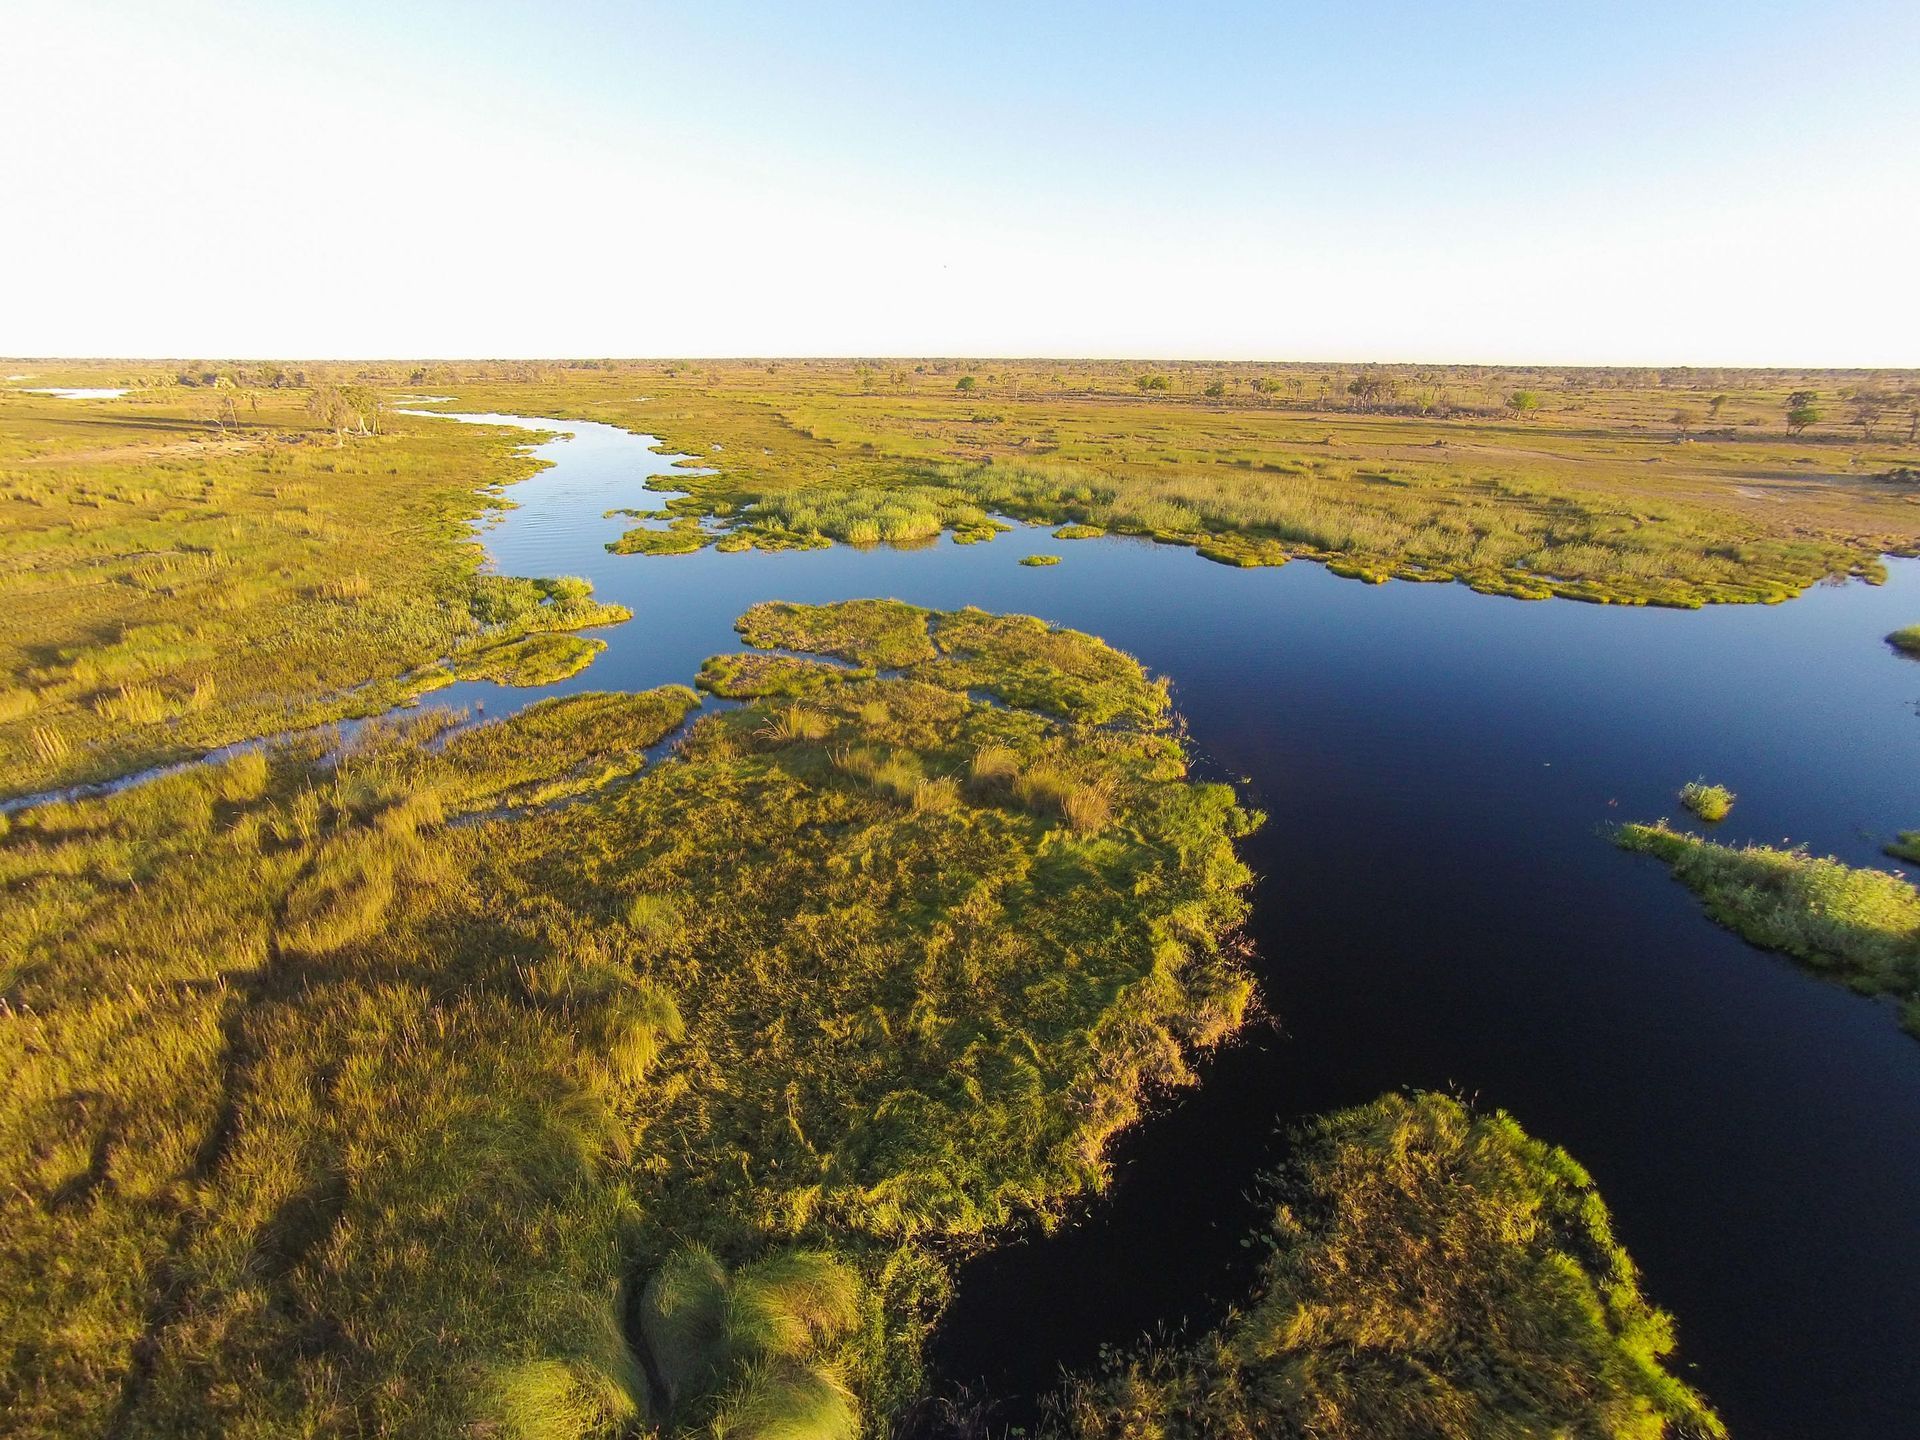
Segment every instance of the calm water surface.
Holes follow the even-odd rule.
[[[581,574],[636,613],[589,671],[544,691],[461,684],[434,701],[504,711],[546,694],[689,682],[704,656],[738,646],[732,620],[753,602],[892,595],[925,605],[1025,612],[1100,634],[1170,677],[1204,770],[1233,781],[1272,818],[1244,850],[1258,877],[1251,930],[1266,1004],[1275,1019],[1206,1065],[1203,1080],[1122,1139],[1113,1193],[1054,1236],[1024,1238],[966,1265],[934,1354],[943,1375],[1009,1397],[1009,1417],[1067,1367],[1157,1326],[1207,1318],[1244,1283],[1250,1183],[1283,1154],[1279,1126],[1398,1087],[1447,1088],[1503,1108],[1590,1167],[1655,1300],[1678,1314],[1683,1360],[1740,1437],[1882,1437],[1912,1432],[1920,1391],[1920,1053],[1884,1007],[1813,979],[1712,925],[1660,865],[1616,851],[1602,833],[1611,821],[1676,814],[1676,786],[1703,775],[1740,793],[1722,839],[1802,842],[1857,863],[1882,863],[1880,841],[1920,822],[1920,666],[1891,654],[1880,637],[1920,618],[1920,564],[1894,561],[1888,584],[1821,587],[1788,605],[1681,612],[1506,601],[1450,585],[1359,585],[1306,563],[1242,572],[1136,540],[1061,542],[1026,528],[986,545],[762,555],[611,556],[601,547],[632,522],[602,512],[659,505],[644,478],[673,471],[643,438],[600,424],[519,421],[574,436],[540,448],[556,466],[509,491],[515,506],[484,538],[504,574]],[[1015,563],[1036,550],[1064,557],[1045,570]]]

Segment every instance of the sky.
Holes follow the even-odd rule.
[[[1081,356],[1515,363],[1920,366],[1920,10],[1909,0],[1208,3],[890,4],[457,0],[0,0],[0,354],[23,356],[322,357],[885,355]]]

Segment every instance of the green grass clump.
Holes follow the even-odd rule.
[[[1098,538],[1105,536],[1105,530],[1099,526],[1079,523],[1070,523],[1060,526],[1052,532],[1053,538],[1061,540],[1074,540]]]
[[[1902,831],[1895,840],[1887,844],[1884,848],[1885,853],[1892,857],[1920,865],[1920,831]]]
[[[774,601],[757,604],[740,617],[737,627],[748,644],[759,648],[790,649],[842,659],[858,665],[889,669],[904,667],[933,657],[934,649],[927,631],[928,611],[896,600],[874,599],[815,606]]]
[[[789,656],[747,652],[712,656],[704,662],[697,680],[699,687],[724,698],[739,699],[800,696],[848,679],[869,678],[874,672],[868,668],[850,669],[818,660]]]
[[[1920,1036],[1920,893],[1897,873],[1849,866],[1834,858],[1817,858],[1802,850],[1762,846],[1726,847],[1675,831],[1660,823],[1622,825],[1616,836],[1622,847],[1657,857],[1672,867],[1674,876],[1702,897],[1710,916],[1754,943],[1792,955],[1817,972],[1839,980],[1864,993],[1888,995],[1901,1004],[1905,1027]]]
[[[1702,820],[1709,823],[1718,823],[1728,816],[1737,796],[1725,786],[1706,783],[1703,779],[1685,783],[1678,795],[1681,804]]]
[[[1894,631],[1885,637],[1888,644],[1903,654],[1920,658],[1920,625],[1913,625]]]
[[[694,553],[713,543],[717,537],[705,532],[698,518],[682,518],[671,521],[665,528],[652,525],[643,525],[632,528],[605,547],[609,552],[624,555],[678,555]]]
[[[456,657],[450,668],[455,678],[485,680],[508,685],[527,687],[550,685],[586,669],[606,647],[606,642],[565,633],[538,633],[485,646]]]
[[[706,1247],[694,1245],[670,1255],[648,1282],[640,1303],[641,1333],[649,1363],[663,1382],[656,1415],[677,1433],[777,1437],[799,1440],[852,1440],[860,1434],[858,1409],[833,1352],[862,1318],[862,1286],[858,1275],[833,1255],[811,1250],[771,1255],[730,1272]]]
[[[1293,1159],[1273,1181],[1277,1202],[1264,1243],[1271,1247],[1253,1301],[1195,1343],[1120,1356],[1103,1373],[1069,1382],[1046,1429],[1061,1440],[1311,1435],[1336,1440],[1480,1440],[1489,1436],[1577,1435],[1622,1440],[1703,1440],[1726,1433],[1707,1403],[1662,1363],[1674,1347],[1672,1321],[1642,1297],[1634,1264],[1614,1237],[1607,1211],[1586,1172],[1563,1151],[1532,1139],[1506,1114],[1477,1115],[1452,1099],[1431,1094],[1383,1099],[1315,1121],[1297,1136]]]
[[[1060,556],[1045,554],[1031,554],[1021,558],[1019,562],[1022,566],[1035,567],[1045,567],[1060,564]]]
[[[624,609],[594,603],[584,580],[539,581],[482,575],[470,525],[498,501],[494,486],[533,474],[525,434],[395,416],[379,432],[337,447],[305,412],[302,389],[263,391],[240,425],[217,425],[177,386],[97,403],[80,426],[58,398],[0,394],[0,606],[8,615],[0,656],[0,792],[16,794],[114,775],[260,735],[384,712],[415,694],[422,667],[480,644],[627,619]]]

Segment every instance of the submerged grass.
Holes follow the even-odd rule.
[[[1150,1349],[1118,1357],[1101,1373],[1068,1383],[1048,1431],[1071,1440],[1182,1440],[1224,1436],[1312,1436],[1332,1440],[1481,1440],[1494,1436],[1577,1435],[1622,1440],[1704,1440],[1726,1432],[1707,1404],[1663,1363],[1675,1346],[1671,1319],[1642,1298],[1635,1266],[1614,1236],[1608,1212],[1586,1172],[1563,1151],[1531,1138],[1505,1113],[1475,1114],[1453,1099],[1430,1095],[1385,1098],[1314,1122],[1299,1135],[1290,1165],[1272,1181],[1277,1203],[1262,1243],[1270,1247],[1254,1300],[1204,1337],[1183,1347]]]
[[[1700,895],[1711,917],[1758,945],[1787,953],[1817,971],[1865,993],[1889,996],[1899,1003],[1905,1028],[1920,1037],[1920,894],[1905,878],[1887,871],[1849,866],[1834,858],[1764,846],[1727,847],[1655,824],[1625,824],[1616,834],[1622,847],[1659,858],[1671,867],[1676,878]]]

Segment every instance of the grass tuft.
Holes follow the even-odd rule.
[[[1703,821],[1717,824],[1728,816],[1737,797],[1733,792],[1724,786],[1697,780],[1683,785],[1678,796],[1681,804]]]

